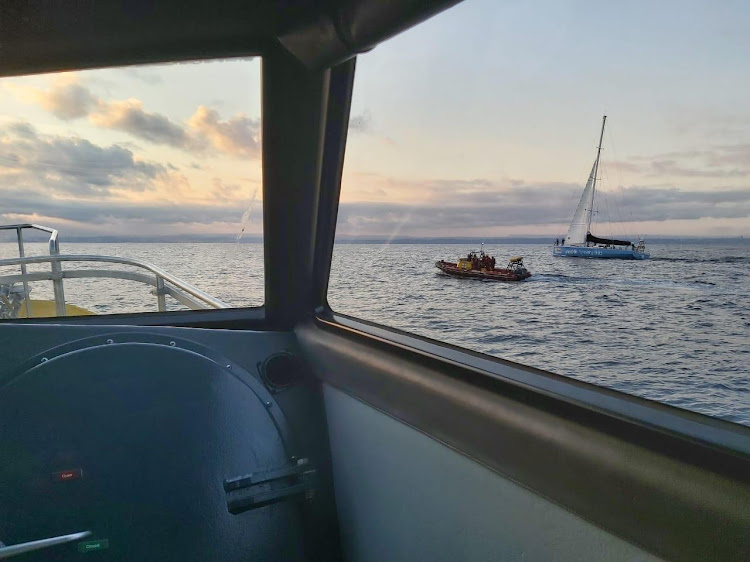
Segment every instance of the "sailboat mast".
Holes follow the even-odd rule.
[[[591,205],[592,207],[588,215],[587,236],[590,231],[590,227],[591,219],[593,212],[593,203],[595,195],[595,191],[601,152],[603,141],[603,137],[606,121],[607,116],[605,114],[603,117],[602,126],[599,143],[597,149],[597,155],[594,168],[592,189],[591,196]],[[588,242],[586,244],[588,247]]]
[[[594,190],[597,178],[603,139],[604,129],[606,121],[606,114],[603,118],[602,126],[596,158],[592,166],[591,171],[572,220],[569,227],[568,232],[564,240],[565,245],[582,246],[588,246],[588,237],[590,233],[590,229],[593,209],[594,195]]]
[[[597,154],[594,173],[592,191],[596,192],[595,191],[596,183],[598,172],[600,157],[603,141],[603,137],[606,121],[607,116],[604,114],[603,119],[602,126],[599,143],[597,149]]]

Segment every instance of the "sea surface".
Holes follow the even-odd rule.
[[[339,244],[335,249],[328,299],[334,310],[495,356],[639,396],[750,426],[750,247],[657,245],[648,248],[653,258],[644,262],[551,257],[551,247],[542,244],[489,246],[485,248],[502,265],[510,256],[521,255],[533,276],[524,282],[508,283],[453,278],[435,269],[434,262],[442,258],[452,262],[472,248],[465,245],[369,245]]]
[[[496,256],[499,265],[513,255],[522,255],[533,276],[522,283],[500,283],[448,277],[433,266],[439,258],[453,261],[473,248],[464,244],[336,244],[329,291],[329,302],[336,311],[574,378],[750,426],[750,245],[655,245],[648,248],[653,258],[646,261],[591,260],[551,257],[551,246],[539,244],[489,246],[484,249]],[[61,252],[67,254],[106,254],[149,261],[233,306],[255,306],[263,304],[263,257],[261,244],[205,243],[66,243]],[[156,300],[148,286],[121,280],[78,279],[65,281],[66,300],[98,313],[156,311]],[[33,298],[52,298],[50,282],[32,283]],[[17,246],[0,242],[0,258],[17,256]],[[27,243],[27,256],[46,253],[44,244]],[[134,270],[126,266],[81,265],[88,268]],[[49,266],[33,266],[30,271],[45,271]],[[183,308],[169,299],[169,309]],[[17,272],[0,268],[0,276]]]

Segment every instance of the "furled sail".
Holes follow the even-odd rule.
[[[616,246],[632,246],[632,241],[603,238],[595,236],[589,233],[587,236],[587,241],[596,244],[602,244]]]
[[[564,241],[565,245],[585,245],[590,226],[593,206],[595,181],[597,171],[598,157],[597,157],[589,177],[575,213],[572,220],[566,237]]]

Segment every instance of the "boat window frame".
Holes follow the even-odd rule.
[[[346,142],[354,84],[356,59],[332,68],[323,168],[320,204],[316,238],[315,269],[316,304],[313,322],[320,328],[343,334],[356,333],[360,337],[385,343],[390,346],[454,365],[479,370],[491,377],[497,377],[528,386],[538,392],[591,408],[599,412],[716,448],[750,456],[750,427],[697,412],[677,407],[511,361],[360,318],[333,309],[328,300],[328,292],[345,155]]]

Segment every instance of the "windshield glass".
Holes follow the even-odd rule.
[[[328,302],[334,311],[387,325],[512,361],[743,424],[750,424],[750,109],[745,99],[750,85],[750,10],[740,3],[689,2],[676,10],[668,3],[533,2],[517,3],[470,0],[358,57]]]
[[[257,58],[106,69],[0,79],[0,282],[0,314],[4,318],[121,313],[262,305],[263,279],[260,108],[260,62]],[[47,229],[14,227],[25,224],[38,224]],[[64,261],[54,261],[50,254],[67,256]],[[49,244],[53,229],[57,231],[55,244]]]

